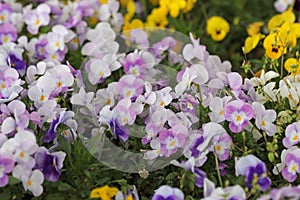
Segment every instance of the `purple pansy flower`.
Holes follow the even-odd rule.
[[[47,143],[54,139],[56,137],[57,133],[57,129],[59,125],[65,122],[74,116],[74,112],[70,111],[62,111],[56,119],[54,119],[50,125],[50,129],[47,131],[43,141]]]
[[[167,185],[162,185],[164,186],[161,186],[156,190],[154,196],[150,199],[153,200],[184,200],[184,195],[182,191],[177,188],[173,188]]]
[[[8,43],[11,42],[15,42],[17,38],[17,29],[13,24],[9,23],[4,23],[6,24],[1,24],[0,27],[0,44]]]
[[[237,175],[241,175],[245,176],[245,184],[248,188],[252,188],[254,186],[259,186],[262,191],[266,191],[270,186],[271,185],[271,181],[267,176],[267,170],[264,162],[259,159],[253,155],[249,155],[245,156],[238,159],[235,164],[236,172]]]
[[[177,152],[178,148],[182,148],[184,146],[186,139],[187,128],[181,125],[177,125],[168,130],[163,130],[159,132],[159,138],[161,142],[161,152],[164,156],[168,157],[176,152]]]
[[[214,183],[207,178],[205,178],[204,181],[204,189],[203,196],[205,197],[200,200],[217,200],[215,199],[222,200],[245,200],[246,198],[246,194],[243,188],[239,185],[230,186],[223,188],[220,187],[216,188]]]
[[[281,173],[285,180],[286,180],[289,182],[293,182],[295,181],[297,177],[297,173],[299,173],[300,171],[300,149],[298,148],[294,148],[287,152],[287,153],[284,158],[285,167],[283,169]]]
[[[214,143],[215,145],[214,150],[215,148],[215,152],[218,157],[219,160],[224,161],[230,158],[230,153],[231,149],[232,139],[227,133],[222,133],[218,138],[218,140]]]
[[[299,121],[288,125],[285,131],[285,137],[282,141],[284,146],[287,148],[289,148],[299,143],[300,139],[300,121]]]
[[[9,66],[16,69],[22,77],[25,74],[26,68],[27,67],[25,62],[23,60],[13,53],[10,53],[8,56],[6,61],[7,61],[8,66]]]
[[[135,52],[136,53],[129,53],[126,57],[126,58],[120,60],[120,62],[123,67],[126,74],[131,74],[135,76],[136,77],[141,78],[143,79],[145,75],[144,75],[146,68],[146,63],[145,61],[140,55]]]
[[[8,173],[12,172],[14,168],[14,164],[15,164],[11,157],[0,154],[0,187],[3,187],[7,185],[9,181],[9,179],[7,175]]]
[[[261,104],[257,102],[254,102],[252,105],[253,108],[255,113],[255,123],[257,127],[265,131],[269,136],[273,136],[276,132],[276,125],[272,124],[272,122],[276,120],[276,112],[273,110],[265,110],[265,107]]]
[[[184,59],[188,61],[188,62],[192,62],[195,58],[196,59],[203,62],[207,62],[209,55],[210,54],[206,51],[206,47],[204,45],[200,45],[199,42],[200,42],[200,38],[199,37],[196,41],[193,36],[191,32],[190,34],[190,38],[192,42],[192,44],[187,44],[184,46],[182,54],[183,54]]]
[[[224,115],[226,120],[229,121],[230,121],[229,127],[232,132],[237,133],[241,132],[244,127],[248,125],[248,121],[254,116],[254,111],[252,107],[246,103],[240,100],[236,100],[227,104],[224,109]]]
[[[265,195],[257,199],[260,200],[276,200],[291,199],[297,200],[295,199],[300,199],[300,187],[298,186],[284,186],[280,188],[273,188],[268,195]]]
[[[138,96],[142,94],[144,89],[144,81],[141,79],[134,77],[136,76],[130,75],[125,75],[121,77],[116,87],[116,91],[120,96],[121,100],[123,98],[130,98],[131,100],[135,100]]]
[[[54,182],[58,181],[59,178],[61,174],[61,171],[60,171],[63,166],[63,162],[66,156],[66,153],[59,151],[61,152],[55,152],[51,153],[44,147],[39,147],[35,155],[36,165],[35,164],[35,169],[38,169],[42,171],[44,175],[45,178],[50,181]]]

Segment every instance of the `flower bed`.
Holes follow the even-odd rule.
[[[150,199],[154,200],[169,199],[282,199],[287,198],[300,199],[299,175],[300,169],[300,150],[298,146],[300,139],[300,70],[299,51],[300,23],[296,20],[300,2],[279,0],[266,3],[265,7],[256,4],[257,10],[266,9],[270,11],[267,17],[261,12],[255,18],[243,9],[250,3],[243,0],[232,3],[216,1],[200,2],[193,0],[165,0],[134,1],[130,0],[68,1],[8,1],[0,2],[0,199],[87,199],[91,198],[125,200]],[[231,8],[237,13],[232,16],[232,12],[223,8]]]

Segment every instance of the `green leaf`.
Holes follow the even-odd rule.
[[[57,193],[53,194],[51,194],[47,195],[47,196],[46,200],[64,200],[64,199],[61,194]]]
[[[58,191],[63,191],[74,190],[74,188],[70,185],[66,183],[60,183],[58,186]]]
[[[3,200],[7,200],[11,199],[11,191],[10,190],[6,188],[6,190],[2,191],[0,194],[0,199]]]
[[[20,183],[20,180],[17,179],[12,176],[9,176],[9,184],[10,186],[13,185]]]
[[[168,174],[165,179],[168,180],[174,179],[174,178],[178,176],[178,173],[177,172],[173,172],[169,174]]]
[[[71,146],[69,142],[62,136],[60,134],[57,136],[57,140],[60,145],[60,148],[68,155],[72,154],[71,153]]]

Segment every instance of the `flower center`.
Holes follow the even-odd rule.
[[[299,135],[294,135],[292,139],[294,140],[292,141],[297,141],[299,137],[297,136]]]
[[[5,36],[3,39],[4,43],[10,42],[9,41],[9,37]]]
[[[223,116],[224,114],[224,110],[221,110],[219,113],[220,116]]]
[[[3,91],[6,87],[6,84],[4,83],[1,84],[1,88]]]
[[[60,88],[62,85],[62,83],[60,82],[57,83],[57,88]]]
[[[21,152],[19,155],[20,158],[24,158],[25,156],[24,152]]]
[[[277,53],[279,52],[277,51],[279,51],[277,47],[272,47],[272,52]]]
[[[35,25],[38,26],[39,26],[41,22],[38,18],[35,22]]]
[[[175,145],[175,143],[173,139],[169,144],[170,147],[174,147]]]
[[[47,98],[43,95],[40,96],[40,101],[45,101],[46,99]]]
[[[237,121],[240,122],[242,121],[242,119],[241,115],[237,115],[236,118]]]
[[[215,147],[216,151],[221,151],[221,147],[222,146],[218,145]]]
[[[111,100],[109,99],[106,100],[106,105],[110,105],[111,104]]]
[[[261,126],[265,126],[266,124],[264,120],[261,121]]]
[[[30,180],[28,180],[27,183],[28,186],[32,186],[32,181]]]

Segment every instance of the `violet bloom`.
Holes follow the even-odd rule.
[[[24,14],[24,21],[27,25],[27,29],[29,33],[33,34],[37,34],[40,27],[40,26],[44,26],[48,25],[50,21],[50,17],[49,15],[51,11],[51,10],[49,6],[45,4],[40,4],[35,10],[31,10]]]
[[[164,38],[159,42],[155,43],[153,46],[150,50],[151,52],[153,51],[156,57],[161,59],[165,56],[161,55],[166,51],[171,50],[173,50],[176,45],[176,43],[175,39],[169,36]]]
[[[26,68],[27,67],[25,61],[24,63],[23,59],[12,53],[11,52],[8,56],[6,61],[7,61],[8,66],[9,66],[16,69],[22,77],[25,74]]]
[[[52,123],[50,125],[50,129],[47,131],[45,136],[43,140],[44,142],[48,143],[56,137],[57,133],[57,129],[59,125],[65,122],[70,119],[74,116],[74,112],[70,111],[62,111],[56,119],[52,121]]]
[[[208,60],[209,54],[206,50],[206,48],[204,45],[200,45],[199,42],[200,42],[200,38],[199,37],[196,41],[194,38],[191,32],[190,34],[190,38],[192,42],[192,44],[187,44],[184,46],[182,54],[183,54],[184,59],[190,62],[196,59],[200,61],[205,62]]]
[[[177,188],[173,188],[167,185],[162,185],[164,186],[161,186],[156,190],[154,196],[150,199],[153,200],[184,200],[184,195],[182,191]]]
[[[264,162],[259,159],[253,155],[249,155],[245,156],[238,159],[235,164],[236,172],[237,175],[241,175],[245,176],[245,185],[249,188],[251,188],[255,186],[259,186],[262,191],[266,191],[270,186],[271,185],[271,181],[267,176],[267,170]]]
[[[128,129],[123,125],[121,123],[123,122],[113,117],[113,113],[110,109],[110,106],[108,105],[104,107],[103,108],[99,114],[99,122],[108,126],[108,128],[112,130],[115,139],[119,138],[120,139],[124,142],[128,140],[130,133]]]
[[[62,152],[62,151],[50,153],[45,147],[39,147],[39,148],[36,153],[35,156],[36,163],[35,168],[41,170],[44,175],[45,179],[46,179],[53,182],[59,181],[58,180],[61,174],[61,171],[60,171],[63,166],[63,162],[66,156],[66,153]]]
[[[276,120],[276,112],[273,110],[265,110],[265,107],[261,104],[257,102],[254,102],[252,105],[253,108],[255,113],[255,122],[256,126],[262,130],[266,131],[266,132],[269,136],[273,136],[276,132],[277,128],[275,127],[277,126],[272,123],[273,122]]]
[[[232,132],[237,133],[241,132],[242,131],[244,127],[248,125],[248,121],[254,116],[254,111],[252,107],[244,102],[240,100],[236,100],[227,104],[224,109],[224,115],[226,120],[229,121],[230,121],[229,127]]]
[[[2,103],[10,101],[18,96],[18,94],[24,89],[20,86],[21,84],[21,79],[19,79],[19,75],[17,71],[16,70],[12,68],[7,68],[9,69],[1,70],[0,68],[0,103]]]
[[[300,187],[298,186],[284,186],[280,188],[273,188],[270,192],[270,193],[259,198],[257,199],[260,200],[278,200],[289,199],[293,200],[300,199]]]
[[[9,179],[7,175],[8,173],[12,172],[14,168],[14,164],[15,164],[12,158],[8,157],[9,156],[5,156],[1,154],[0,155],[0,187],[3,187],[7,185],[9,181]]]
[[[289,148],[299,143],[300,139],[300,121],[299,121],[288,125],[285,131],[285,138],[283,138],[283,145],[287,148]]]
[[[297,177],[297,173],[299,173],[300,171],[300,149],[296,147],[293,148],[292,147],[289,151],[283,152],[282,153],[282,158],[283,164],[285,164],[283,169],[281,172],[282,175],[284,179],[291,183],[295,181]]]
[[[118,83],[116,87],[116,91],[120,96],[121,100],[123,98],[128,98],[132,100],[135,100],[138,96],[142,94],[144,89],[144,81],[141,79],[134,77],[136,76],[130,75],[125,75],[120,78]]]
[[[223,188],[217,187],[219,188],[216,188],[214,183],[207,178],[205,178],[204,181],[204,189],[203,196],[205,197],[200,200],[245,200],[246,198],[246,194],[244,190],[240,185],[236,185]]]
[[[120,60],[120,62],[123,67],[126,74],[131,74],[138,78],[142,78],[143,79],[145,75],[144,75],[146,68],[146,63],[144,59],[139,55],[136,53],[129,53],[126,57],[126,58]]]
[[[230,153],[231,149],[232,139],[227,133],[224,133],[219,136],[217,141],[213,144],[215,144],[214,150],[215,148],[215,153],[216,153],[218,158],[220,161],[224,161],[230,158]]]
[[[182,129],[175,127],[172,127],[172,129],[166,130],[159,132],[159,138],[161,142],[161,152],[164,156],[168,157],[173,154],[176,153],[178,148],[182,148],[184,145],[186,140],[187,129],[188,128],[185,128],[186,130]]]
[[[8,43],[11,42],[15,42],[17,38],[17,29],[13,24],[9,23],[4,23],[6,24],[1,24],[0,27],[0,44]]]

